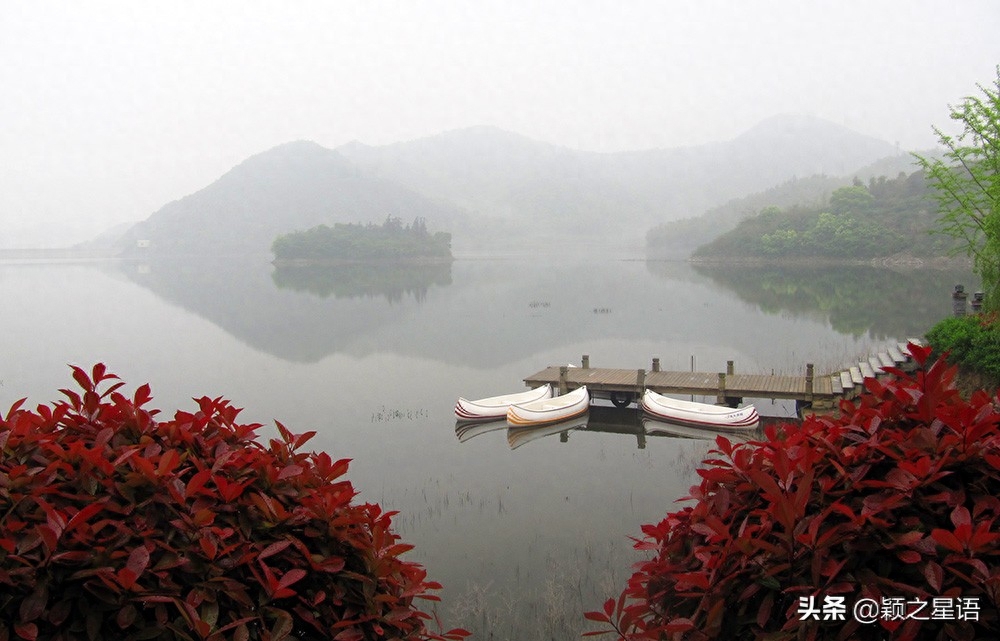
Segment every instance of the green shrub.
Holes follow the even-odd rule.
[[[994,379],[1000,379],[1000,324],[995,314],[946,318],[935,325],[927,334],[928,342],[936,354],[945,354],[950,362],[986,375]]]
[[[441,586],[426,580],[423,567],[399,558],[408,549],[391,530],[391,514],[376,505],[354,502],[356,491],[344,477],[349,460],[299,450],[313,434],[294,435],[278,423],[280,437],[264,444],[254,436],[260,425],[237,423],[238,410],[222,399],[200,398],[193,413],[178,411],[171,420],[157,421],[157,411],[144,408],[151,398],[148,385],[142,385],[130,399],[117,392],[122,384],[97,364],[90,375],[75,366],[72,372],[83,393],[63,389],[68,400],[26,411],[18,402],[0,422],[0,641],[194,640],[223,641],[353,641],[383,639],[458,639],[468,634],[459,629],[440,636],[426,630],[428,615],[414,606],[414,600]]]

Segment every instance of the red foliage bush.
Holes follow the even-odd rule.
[[[427,630],[429,615],[414,606],[414,600],[441,586],[426,580],[423,567],[399,558],[408,549],[390,529],[392,515],[375,505],[354,503],[355,490],[344,477],[349,461],[298,451],[314,433],[294,435],[278,423],[281,438],[262,445],[254,434],[261,425],[237,423],[238,410],[222,399],[199,398],[196,413],[177,412],[172,420],[156,421],[157,411],[144,409],[151,397],[145,384],[130,399],[116,391],[123,385],[99,363],[90,375],[75,366],[72,372],[83,393],[61,389],[68,400],[26,411],[17,402],[0,424],[0,639],[47,640],[281,640],[458,639],[468,634],[458,629],[439,636]]]
[[[868,378],[866,394],[855,404],[843,402],[841,418],[809,417],[799,426],[768,428],[762,441],[735,445],[720,437],[700,473],[702,482],[690,490],[695,503],[669,515],[657,525],[645,525],[637,549],[655,550],[655,557],[639,564],[620,597],[606,601],[603,611],[586,613],[587,618],[610,626],[588,634],[617,633],[619,639],[758,639],[963,640],[1000,638],[997,606],[1000,589],[1000,421],[996,399],[981,391],[965,402],[952,387],[955,371],[940,360],[926,367],[930,350],[910,345],[920,368],[913,375],[894,369],[896,379],[884,383]],[[948,599],[975,599],[978,610],[931,617],[935,597],[947,605]],[[844,598],[845,617],[804,616],[803,606],[825,604],[827,598]],[[872,598],[879,606],[877,621],[862,624],[853,615],[853,603]]]

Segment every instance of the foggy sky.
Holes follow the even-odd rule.
[[[542,141],[583,150],[608,151],[692,145],[733,138],[765,118],[782,113],[814,115],[913,150],[933,146],[932,125],[948,127],[948,107],[994,79],[1000,53],[1000,2],[993,0],[678,1],[674,0],[466,0],[293,2],[213,1],[128,2],[0,0],[0,246],[54,246],[85,240],[116,223],[141,220],[166,203],[200,189],[249,156],[290,140],[308,139],[332,148],[355,139],[374,146],[476,125],[492,125]]]

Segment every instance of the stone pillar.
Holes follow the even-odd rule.
[[[977,314],[981,312],[984,302],[985,293],[980,291],[974,293],[971,303],[972,312]]]
[[[967,295],[963,285],[957,284],[952,295],[953,301],[953,315],[956,317],[960,317],[965,316],[967,312],[966,307]]]

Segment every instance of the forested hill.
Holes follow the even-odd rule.
[[[851,185],[853,180],[869,181],[874,178],[912,172],[916,165],[913,155],[900,153],[880,160],[864,167],[853,169],[849,175],[838,175],[817,174],[791,178],[761,191],[737,198],[702,212],[697,216],[662,223],[649,230],[646,236],[646,254],[649,259],[688,259],[697,248],[710,242],[734,228],[743,220],[753,216],[767,207],[789,208],[794,206],[807,207],[820,207],[825,204],[836,189]]]
[[[826,202],[818,206],[767,207],[712,242],[698,248],[691,257],[696,260],[732,260],[819,259],[853,261],[898,256],[934,258],[947,256],[955,244],[951,238],[930,232],[935,228],[937,213],[922,171],[907,175],[902,173],[895,179],[873,178],[867,184],[857,179],[852,186],[837,188]]]

